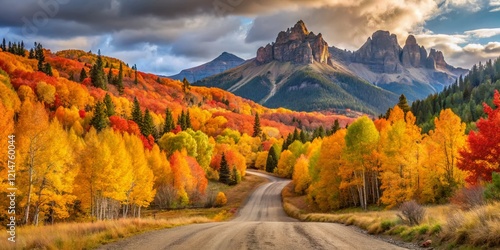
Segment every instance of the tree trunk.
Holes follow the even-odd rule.
[[[25,211],[24,219],[24,223],[26,226],[29,222],[29,215],[31,202],[32,188],[33,177],[34,165],[34,151],[32,143],[30,145],[30,149],[29,153],[30,157],[29,170],[28,169],[29,177],[29,184],[27,197],[27,201]]]

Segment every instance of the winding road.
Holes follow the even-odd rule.
[[[254,172],[249,173],[267,178],[271,181],[261,186],[252,194],[233,220],[226,222],[199,224],[185,226],[145,233],[127,239],[103,246],[98,249],[117,249],[146,250],[150,249],[187,250],[206,250],[263,249],[284,249],[288,250],[305,249],[309,250],[328,249],[404,249],[399,247],[359,232],[350,227],[332,223],[318,223],[300,222],[287,216],[282,208],[281,197],[281,191],[290,181]]]

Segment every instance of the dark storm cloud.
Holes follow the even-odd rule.
[[[6,36],[31,42],[37,40],[53,46],[54,50],[71,48],[94,49],[101,48],[121,58],[143,61],[143,68],[149,67],[161,70],[167,68],[182,69],[199,62],[207,61],[225,51],[247,58],[253,57],[258,47],[274,41],[278,32],[292,26],[301,18],[305,21],[309,29],[317,34],[321,32],[329,44],[342,48],[355,49],[359,48],[373,32],[379,29],[388,30],[397,35],[402,43],[409,33],[423,34],[426,22],[450,8],[480,6],[481,0],[312,0],[102,0],[89,1],[67,0],[42,0],[34,1],[2,0],[0,12],[0,31],[9,33]],[[498,45],[483,46],[480,50],[473,46],[461,49],[451,44],[446,44],[451,52],[497,53]]]

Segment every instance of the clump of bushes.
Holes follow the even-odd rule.
[[[215,206],[217,207],[221,207],[227,204],[227,200],[226,196],[223,192],[219,192],[217,195],[215,202]]]
[[[409,226],[419,225],[422,221],[424,219],[425,213],[425,208],[417,203],[416,201],[407,201],[400,205],[399,210],[401,212],[396,215],[406,224],[411,225]]]

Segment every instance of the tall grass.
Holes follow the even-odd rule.
[[[204,217],[181,218],[165,220],[143,219],[126,219],[111,221],[105,221],[82,223],[64,223],[48,226],[34,226],[18,227],[17,232],[16,244],[5,240],[0,242],[0,249],[10,250],[11,249],[66,249],[70,250],[79,249],[90,249],[95,248],[105,243],[150,230],[169,228],[177,226],[195,223],[203,223],[212,221]]]
[[[296,198],[289,198],[290,193],[284,190],[282,193],[283,202],[283,208],[288,215],[302,221],[319,222],[328,222],[339,223],[347,225],[353,225],[365,230],[371,234],[384,234],[396,236],[403,240],[419,243],[429,239],[433,240],[433,247],[440,249],[469,249],[473,248],[488,249],[500,249],[500,203],[498,202],[485,205],[481,205],[469,210],[461,210],[457,207],[452,205],[443,205],[426,207],[426,215],[420,225],[412,226],[406,224],[396,215],[400,212],[395,210],[360,212],[332,213],[308,213],[296,207],[301,203],[296,204]]]
[[[469,244],[474,246],[489,247],[500,247],[500,202],[490,204],[474,208],[467,211],[458,211],[450,215],[448,218],[446,226],[443,231],[442,240],[449,242],[453,245]]]

